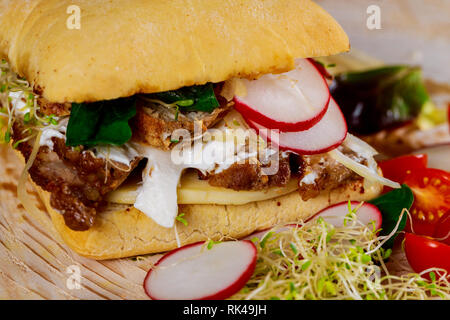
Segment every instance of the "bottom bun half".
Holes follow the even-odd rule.
[[[322,193],[315,198],[303,201],[299,193],[295,192],[273,199],[250,203],[243,205],[213,205],[209,204],[179,205],[179,212],[184,214],[188,224],[177,223],[177,234],[182,245],[210,239],[217,241],[221,240],[242,238],[256,231],[266,229],[275,225],[293,223],[307,219],[322,209],[332,204],[351,199],[360,201],[372,199],[381,193],[382,185],[376,184],[364,185],[364,181],[354,181],[338,189]],[[45,205],[57,230],[71,249],[83,256],[99,260],[119,258],[167,251],[177,248],[176,234],[175,229],[168,229],[158,225],[154,221],[138,210],[131,206],[119,205],[110,205],[107,210],[98,214],[95,224],[87,231],[74,231],[66,226],[62,215],[50,206],[50,194],[35,185],[37,190]]]

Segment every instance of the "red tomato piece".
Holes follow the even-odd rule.
[[[412,217],[412,221],[408,220],[406,231],[412,231],[417,234],[434,237],[438,226],[450,213],[450,173],[439,169],[426,168],[414,172],[408,175],[404,181],[412,190],[414,194],[414,202],[410,211]],[[444,229],[439,233],[447,233]]]
[[[404,246],[407,259],[414,271],[418,273],[433,267],[445,269],[450,274],[450,246],[423,236],[415,235],[416,234],[406,233]]]
[[[436,240],[448,244],[446,245],[450,245],[450,213],[448,213],[439,221],[433,236]]]
[[[383,176],[391,180],[395,181],[399,183],[403,183],[405,179],[409,174],[413,173],[418,170],[423,169],[427,167],[428,158],[427,154],[418,154],[416,155],[407,155],[398,157],[380,162],[379,165],[383,173]]]

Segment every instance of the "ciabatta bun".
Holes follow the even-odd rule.
[[[151,0],[91,0],[87,1],[59,0],[2,0],[0,4],[0,58],[6,58],[15,72],[24,77],[51,102],[91,102],[129,96],[139,93],[160,92],[208,82],[220,82],[233,77],[252,77],[271,72],[283,72],[293,68],[295,58],[326,56],[349,50],[348,37],[335,20],[314,2],[307,0],[190,0]],[[68,28],[67,23],[70,17],[66,10],[72,5],[77,5],[81,10],[80,29]]]

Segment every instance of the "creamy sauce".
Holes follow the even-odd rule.
[[[121,146],[97,146],[91,149],[90,149],[94,154],[97,158],[108,159],[128,166],[135,158],[139,156],[139,152],[136,149],[132,143],[127,143]]]
[[[205,173],[210,172],[219,173],[227,169],[233,164],[250,159],[256,159],[258,152],[245,152],[245,145],[239,146],[235,146],[234,141],[228,142],[212,140],[204,143],[197,142],[193,147],[176,146],[172,151],[165,151],[149,146],[139,146],[140,154],[148,159],[147,166],[143,173],[143,183],[138,189],[138,194],[134,206],[160,225],[169,228],[174,226],[175,219],[178,214],[177,195],[177,188],[183,171],[187,168],[194,168],[200,170]],[[275,150],[269,150],[265,153],[270,155],[276,152]]]
[[[143,179],[143,183],[138,189],[138,194],[134,206],[139,210],[144,213],[158,224],[168,228],[173,227],[175,219],[178,213],[177,194],[177,188],[180,177],[184,169],[182,165],[173,165],[171,158],[171,153],[169,152],[150,147],[141,147],[142,155],[148,159],[148,163],[142,174]]]
[[[52,139],[54,137],[62,139],[66,140],[65,139],[65,132],[66,128],[64,127],[56,128],[48,126],[49,127],[46,127],[41,130],[42,132],[40,140],[40,145],[43,146],[48,146],[50,150],[53,150],[54,146]]]
[[[318,177],[317,173],[314,170],[303,177],[299,184],[314,184],[315,182],[315,181]]]
[[[172,153],[174,164],[181,165],[185,167],[196,168],[204,172],[210,172],[219,173],[227,169],[235,163],[244,161],[250,158],[255,158],[258,156],[258,152],[245,152],[245,145],[236,146],[233,142],[227,142],[214,140],[200,144],[191,148],[183,149],[183,150],[175,148]]]
[[[29,113],[29,108],[26,108],[27,104],[25,103],[26,99],[25,95],[23,91],[18,91],[16,92],[9,92],[9,98],[11,98],[11,103],[14,109],[16,114],[25,115],[28,111]]]

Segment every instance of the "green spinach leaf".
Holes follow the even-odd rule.
[[[100,144],[117,145],[122,145],[131,139],[132,133],[131,129],[128,123],[130,119],[136,115],[136,108],[135,97],[107,101],[103,101],[87,104],[81,104],[73,103],[66,134],[66,145],[71,146],[80,146],[78,145],[91,146]]]
[[[157,99],[169,104],[178,102],[183,101],[193,101],[188,105],[178,104],[182,109],[180,110],[189,112],[194,111],[201,111],[210,113],[220,105],[215,95],[214,90],[212,83],[208,83],[208,84],[196,86],[184,87],[177,90],[151,94],[149,97]]]
[[[403,184],[401,188],[395,189],[368,202],[378,207],[382,214],[382,229],[379,235],[385,236],[391,233],[394,229],[404,208],[409,210],[413,204],[414,198],[412,191],[407,185]],[[395,239],[401,231],[405,228],[408,215],[404,214],[399,225],[397,232],[385,243],[383,247],[390,248],[393,246]]]

